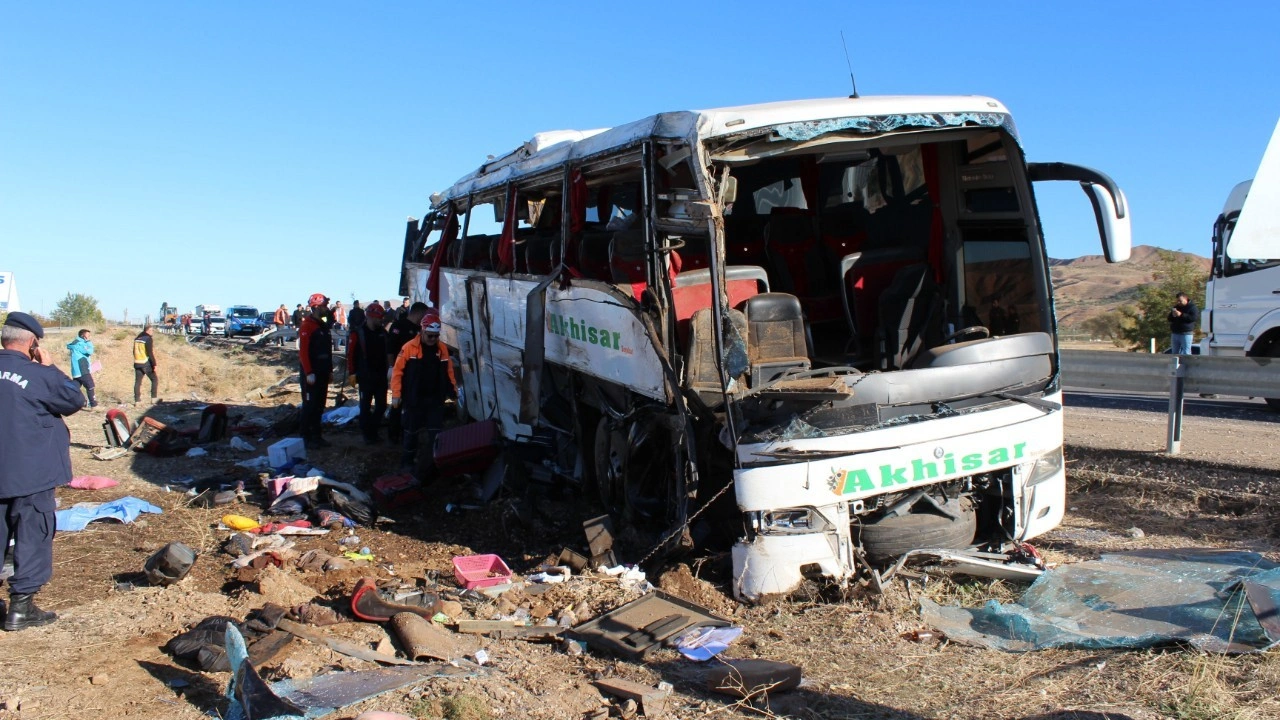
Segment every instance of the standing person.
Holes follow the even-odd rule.
[[[352,383],[359,386],[359,423],[366,444],[372,445],[379,441],[379,425],[387,407],[388,372],[387,334],[384,327],[385,312],[380,304],[374,303],[369,306],[360,325],[353,323],[347,346],[347,370]]]
[[[87,329],[80,329],[76,339],[67,344],[70,354],[71,376],[84,390],[88,399],[88,407],[93,408],[98,406],[95,397],[95,386],[91,371],[91,358],[95,351],[93,343],[89,339],[91,332]]]
[[[345,329],[347,320],[347,312],[340,301],[337,301],[332,309],[333,319],[333,327],[337,329]]]
[[[275,331],[281,331],[289,322],[289,314],[284,303],[282,303],[273,315],[273,323]]]
[[[408,316],[411,306],[409,297],[403,297],[401,306],[397,311],[397,319],[402,319]]]
[[[37,608],[33,598],[51,578],[53,569],[53,542],[56,526],[55,488],[71,481],[70,434],[63,417],[79,411],[86,404],[79,387],[52,365],[52,356],[41,349],[38,341],[44,337],[43,329],[33,317],[23,312],[11,312],[0,333],[0,459],[0,548],[13,541],[14,573],[9,579],[10,603],[4,611],[4,629],[11,632],[55,622],[57,614]]]
[[[1171,354],[1190,354],[1195,326],[1199,318],[1199,310],[1196,305],[1185,292],[1177,293],[1177,300],[1168,316],[1171,335]]]
[[[426,313],[420,320],[421,332],[405,344],[396,359],[391,380],[392,406],[401,408],[403,433],[402,471],[413,471],[420,436],[424,435],[429,453],[434,435],[443,425],[446,399],[456,398],[456,382],[447,347],[439,341],[441,325],[438,316]]]
[[[151,324],[147,323],[133,342],[133,353],[135,374],[134,397],[135,404],[141,402],[141,392],[142,380],[144,376],[150,379],[150,397],[153,402],[158,398],[158,383],[156,369],[158,365],[154,349],[153,338],[154,330]]]
[[[394,311],[392,307],[392,301],[388,299],[388,300],[384,301],[384,309],[388,316],[393,316]]]
[[[191,328],[192,318],[191,314],[184,314],[181,319],[184,335],[191,335]]]
[[[300,329],[305,315],[301,304],[298,304],[292,314],[291,318],[293,327],[296,329]]]
[[[321,435],[321,416],[327,400],[329,382],[332,375],[333,366],[331,333],[325,319],[328,314],[327,299],[322,293],[315,293],[307,300],[311,312],[303,319],[299,334],[299,354],[302,397],[303,402],[300,417],[300,427],[306,448],[328,448],[329,444]]]
[[[388,368],[394,367],[398,356],[405,344],[420,334],[420,321],[427,311],[427,305],[421,302],[413,304],[407,316],[395,320],[389,328],[387,340]],[[393,406],[388,416],[388,437],[394,442],[400,441],[402,432],[401,411],[399,407]],[[394,317],[394,312],[388,309],[383,311],[386,318]],[[389,369],[388,382],[391,378],[391,373]],[[391,301],[387,301],[388,307]]]
[[[365,311],[359,300],[354,300],[349,315],[349,329],[353,330],[364,322],[365,316]]]
[[[211,334],[212,320],[212,314],[208,311],[204,311],[202,318],[202,334],[207,336]]]

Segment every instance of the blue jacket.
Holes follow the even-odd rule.
[[[16,350],[0,349],[0,459],[0,498],[22,497],[45,491],[69,482],[72,477],[69,449],[71,436],[62,416],[81,410],[86,401],[78,385],[56,368],[40,365]]]
[[[91,361],[89,358],[94,354],[94,346],[92,342],[86,339],[77,336],[73,341],[67,344],[67,347],[70,351],[71,375],[73,379],[81,377],[82,372],[81,361],[84,360],[84,368],[86,371]]]

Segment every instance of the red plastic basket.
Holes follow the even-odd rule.
[[[509,581],[511,576],[511,570],[499,556],[492,554],[482,554],[470,556],[458,556],[453,558],[453,562],[455,577],[462,586],[467,589],[486,587],[502,584]]]

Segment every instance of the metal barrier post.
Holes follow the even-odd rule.
[[[1179,454],[1180,448],[1184,407],[1185,385],[1185,368],[1177,355],[1172,355],[1168,420],[1167,449],[1168,454]]]

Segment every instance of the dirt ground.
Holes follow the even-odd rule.
[[[667,716],[682,718],[739,717],[856,718],[1280,718],[1280,654],[1223,657],[1178,647],[1138,651],[1061,651],[1009,654],[958,645],[937,638],[918,643],[920,587],[895,584],[880,597],[863,591],[748,607],[732,600],[725,584],[728,559],[718,555],[677,566],[650,580],[672,593],[698,603],[746,628],[725,656],[782,660],[803,666],[805,685],[756,708],[705,691],[704,668],[664,649],[647,663],[567,650],[559,644],[485,639],[490,662],[473,676],[430,679],[341,710],[331,717],[350,718],[367,709],[397,710],[421,718],[581,718],[609,703],[591,684],[597,678],[621,678],[652,686],[665,681],[675,686]],[[0,718],[199,718],[222,713],[227,673],[203,673],[177,663],[160,648],[175,635],[212,614],[242,618],[268,601],[287,603],[315,594],[321,602],[342,600],[361,576],[450,585],[454,555],[497,552],[518,574],[567,546],[583,550],[581,497],[544,493],[525,505],[501,499],[483,510],[445,511],[470,497],[466,484],[440,483],[426,503],[389,513],[394,523],[355,530],[377,561],[337,572],[265,571],[256,582],[238,576],[219,547],[231,533],[218,525],[227,512],[258,518],[264,497],[210,509],[190,503],[182,478],[242,480],[254,491],[256,474],[233,463],[262,453],[272,440],[242,429],[257,452],[237,451],[220,442],[204,458],[137,456],[99,462],[89,454],[102,442],[102,409],[69,417],[74,474],[110,476],[121,485],[101,491],[58,490],[61,506],[133,495],[163,509],[129,525],[96,523],[81,532],[59,534],[55,542],[55,576],[39,600],[61,618],[49,627],[0,634]],[[1165,457],[1163,413],[1069,407],[1066,413],[1070,504],[1064,525],[1035,543],[1053,563],[1079,562],[1109,550],[1154,547],[1231,547],[1252,549],[1280,561],[1280,506],[1276,494],[1277,423],[1272,419],[1187,418],[1182,455]],[[244,428],[255,417],[287,427],[291,407],[289,353],[215,343],[203,348],[160,337],[162,403],[125,409],[189,428],[204,401],[231,404],[232,425]],[[487,619],[522,608],[532,616],[585,620],[637,598],[639,592],[612,579],[580,576],[538,595],[519,593],[492,602],[466,603],[454,619]],[[363,485],[395,469],[398,451],[386,444],[367,448],[354,431],[333,431],[334,446],[310,457],[331,476]],[[375,666],[296,639],[261,669],[269,680]],[[189,577],[172,587],[148,587],[139,571],[147,556],[171,540],[187,543],[202,553]],[[972,605],[1016,598],[1022,586],[1001,581],[939,579],[922,590],[939,602]],[[130,397],[126,332],[108,330],[97,339],[105,365],[100,396],[115,403]],[[369,648],[389,638],[382,625],[352,621],[316,630]],[[295,553],[315,548],[338,554],[337,536],[299,539]]]

